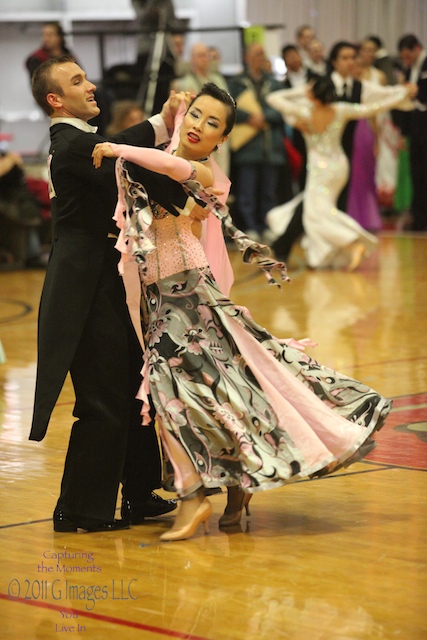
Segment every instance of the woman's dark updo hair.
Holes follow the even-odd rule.
[[[333,81],[327,77],[319,77],[314,83],[311,88],[311,91],[314,98],[318,100],[323,104],[329,104],[338,100],[338,98]]]
[[[222,103],[227,107],[226,126],[223,135],[227,136],[234,127],[236,116],[236,104],[234,98],[229,93],[222,89],[212,82],[209,82],[204,84],[201,90],[191,102],[189,106],[189,109],[198,98],[204,95],[212,97]]]

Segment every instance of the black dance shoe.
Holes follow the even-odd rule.
[[[133,503],[125,498],[122,498],[121,514],[122,520],[132,525],[142,524],[146,518],[157,517],[169,513],[177,508],[177,504],[176,500],[165,500],[152,491],[149,498],[144,502]]]
[[[89,532],[104,532],[115,531],[129,528],[129,523],[122,520],[118,520],[104,521],[96,519],[85,518],[64,513],[63,510],[55,509],[53,516],[54,532],[76,532],[80,529]]]

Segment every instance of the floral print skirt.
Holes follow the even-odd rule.
[[[367,386],[320,364],[299,349],[276,338],[253,321],[247,309],[234,304],[220,292],[208,268],[180,272],[144,288],[148,310],[146,333],[147,352],[143,373],[162,425],[178,440],[190,458],[206,487],[241,485],[245,490],[254,491],[276,487],[344,462],[380,427],[391,408],[391,402]]]

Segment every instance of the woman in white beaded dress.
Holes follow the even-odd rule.
[[[223,227],[233,238],[247,261],[258,263],[272,281],[271,270],[277,266],[286,280],[284,265],[268,258],[268,248],[252,241],[233,226],[227,208],[205,190],[214,184],[214,173],[209,156],[227,137],[234,123],[235,108],[232,96],[208,83],[189,106],[181,125],[177,149],[172,155],[158,150],[103,143],[94,149],[94,164],[99,167],[103,156],[119,157],[117,167],[119,194],[116,216],[119,220],[125,210],[127,219],[119,239],[139,263],[141,281],[148,317],[145,328],[146,353],[140,394],[147,412],[150,394],[158,415],[162,441],[175,473],[174,481],[181,505],[173,527],[161,536],[162,540],[181,540],[192,536],[202,522],[206,527],[213,508],[204,492],[205,488],[224,486],[230,489],[228,503],[219,525],[228,526],[237,523],[253,492],[281,486],[300,478],[329,473],[362,457],[373,448],[372,433],[381,427],[391,407],[391,402],[361,383],[321,365],[304,353],[304,343],[291,340],[279,340],[254,322],[248,310],[231,302],[220,290],[213,276],[201,244],[194,232],[192,219],[186,215],[173,216],[150,200],[142,185],[131,180],[132,162],[181,182],[189,197],[183,213],[201,205],[221,219]]]
[[[367,105],[338,102],[333,81],[322,76],[310,86],[272,92],[266,99],[270,106],[279,111],[285,120],[302,131],[307,145],[307,178],[305,191],[289,202],[274,208],[267,215],[267,223],[278,236],[282,234],[291,220],[297,205],[303,200],[303,221],[304,233],[303,244],[309,268],[325,267],[355,269],[364,257],[376,247],[378,240],[345,213],[336,208],[337,198],[347,179],[348,171],[348,162],[341,145],[341,134],[348,120],[366,118],[400,105],[408,96],[412,96],[415,90],[412,85],[393,88],[393,94],[379,102]]]

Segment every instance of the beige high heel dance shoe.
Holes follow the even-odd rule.
[[[212,513],[212,505],[204,495],[202,487],[186,496],[177,499],[183,501],[199,501],[199,503],[191,517],[184,525],[178,526],[174,525],[171,529],[160,536],[160,541],[175,541],[188,539],[195,534],[200,524],[203,524],[205,533],[206,535],[209,531],[209,519]]]
[[[347,271],[351,272],[355,270],[359,266],[362,261],[367,255],[367,251],[365,245],[360,241],[354,241],[351,246],[351,255],[349,263],[347,267]]]
[[[228,495],[227,504],[223,515],[219,519],[219,527],[231,527],[239,524],[242,516],[243,509],[245,509],[247,517],[251,515],[249,504],[253,494],[249,493],[243,491],[240,486],[233,486],[231,487],[227,487]]]

